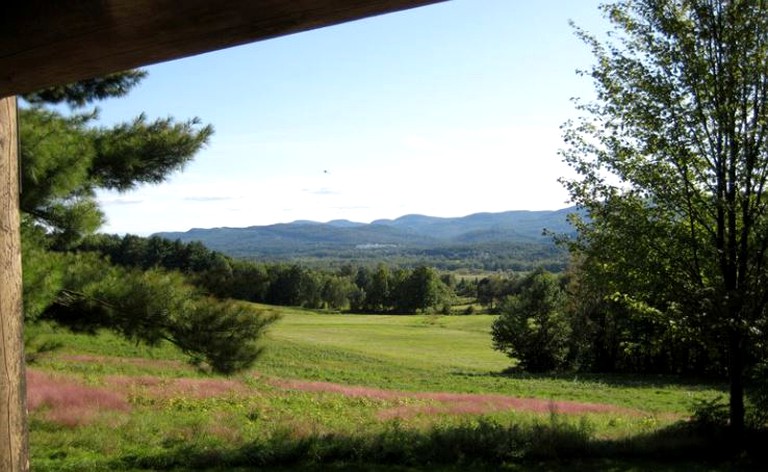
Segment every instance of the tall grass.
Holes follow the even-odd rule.
[[[274,468],[294,470],[387,470],[391,467],[401,470],[523,470],[757,470],[766,463],[748,459],[722,455],[723,448],[711,439],[678,425],[631,441],[612,441],[596,439],[588,422],[570,423],[553,414],[547,418],[526,423],[504,424],[483,418],[454,425],[436,425],[424,430],[407,428],[396,422],[388,423],[376,431],[361,431],[354,434],[318,433],[297,436],[292,430],[280,430],[271,435],[238,447],[221,444],[211,447],[192,438],[161,450],[131,453],[99,462],[91,460],[89,466],[102,470],[259,470]]]

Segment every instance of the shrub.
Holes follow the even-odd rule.
[[[492,327],[492,334],[494,349],[504,352],[510,357],[519,360],[521,367],[529,371],[538,372],[556,370],[565,367],[568,351],[568,344],[571,328],[563,312],[564,294],[555,275],[537,269],[522,280],[519,294],[505,298],[500,305],[501,314]]]
[[[691,425],[700,431],[709,433],[724,429],[728,423],[728,406],[721,395],[711,399],[700,399],[694,400],[692,407]]]

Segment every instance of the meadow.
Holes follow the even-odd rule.
[[[31,345],[56,342],[58,349],[34,356],[28,372],[32,469],[37,471],[314,469],[319,470],[493,470],[502,467],[512,470],[577,470],[601,467],[613,470],[659,470],[659,461],[675,470],[722,470],[742,466],[700,453],[707,450],[700,436],[689,434],[687,427],[693,403],[710,401],[724,393],[719,385],[661,377],[602,376],[577,374],[531,375],[510,371],[512,360],[492,350],[489,331],[492,316],[381,316],[317,313],[303,310],[263,307],[281,312],[282,318],[272,326],[264,342],[264,354],[252,371],[230,377],[212,376],[185,364],[183,355],[168,344],[150,348],[104,333],[90,337],[46,326],[30,329]]]

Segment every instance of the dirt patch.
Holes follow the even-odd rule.
[[[426,393],[406,392],[356,386],[349,386],[327,382],[306,381],[283,379],[272,379],[268,382],[280,388],[312,392],[322,392],[335,393],[352,397],[362,397],[380,400],[402,401],[404,405],[385,409],[379,412],[379,417],[383,419],[406,418],[421,414],[436,414],[474,415],[505,411],[525,411],[539,413],[554,412],[568,414],[607,413],[617,413],[635,415],[642,415],[639,411],[606,404],[586,403],[567,401],[557,401],[534,398],[524,398],[492,394],[440,393]],[[408,399],[428,401],[430,404],[408,404]]]

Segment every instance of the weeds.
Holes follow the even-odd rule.
[[[183,447],[154,456],[127,456],[114,465],[118,468],[140,468],[171,469],[182,466],[233,468],[237,467],[310,466],[354,464],[361,465],[370,464],[415,467],[450,465],[488,466],[556,459],[561,460],[586,457],[590,441],[590,429],[586,423],[573,424],[559,421],[554,414],[548,422],[525,425],[503,425],[487,418],[452,426],[436,426],[424,431],[407,428],[397,421],[387,423],[381,432],[374,433],[344,434],[330,433],[296,437],[290,430],[280,430],[264,440],[255,441],[239,449],[202,452],[188,447]]]

